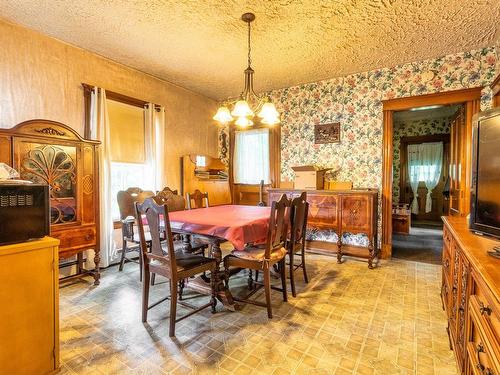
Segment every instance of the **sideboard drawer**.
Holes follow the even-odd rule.
[[[471,310],[469,316],[469,339],[467,345],[467,352],[469,367],[474,374],[483,375],[499,375],[499,359],[496,353],[492,351],[490,333],[484,330],[484,326],[481,321],[481,317],[477,314],[477,310],[473,307],[474,303],[471,299]]]
[[[476,316],[477,316],[484,327],[484,331],[493,338],[492,346],[492,350],[496,351],[500,358],[500,306],[496,302],[482,282],[475,273],[473,273],[474,291],[469,303],[470,309],[474,310]]]
[[[96,232],[96,228],[93,226],[86,227],[81,227],[77,229],[71,230],[66,230],[62,232],[57,232],[55,231],[51,233],[51,236],[60,240],[60,256],[70,256],[73,254],[65,254],[70,250],[78,249],[84,247],[88,247],[96,245],[97,241]]]

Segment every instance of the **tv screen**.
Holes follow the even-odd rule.
[[[500,110],[490,110],[479,114],[474,124],[473,147],[472,186],[471,205],[471,229],[491,235],[500,236]]]

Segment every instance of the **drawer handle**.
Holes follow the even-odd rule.
[[[89,234],[88,233],[85,237],[86,242],[87,241],[91,240],[92,236]]]
[[[445,268],[449,268],[449,259],[446,259],[444,263]]]
[[[479,302],[480,308],[479,308],[481,315],[485,315],[485,314],[489,316],[489,314],[490,316],[492,311],[491,308],[489,306],[485,306],[481,301]]]

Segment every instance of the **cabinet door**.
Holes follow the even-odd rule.
[[[308,228],[319,229],[331,229],[337,231],[338,223],[338,204],[339,196],[333,195],[307,194],[307,200],[309,204],[308,224]]]
[[[470,271],[469,264],[463,254],[461,254],[460,259],[459,288],[458,314],[457,319],[457,332],[456,345],[455,349],[457,353],[460,363],[463,369],[463,361],[465,360],[466,352],[466,327],[467,321],[466,321],[469,297],[470,293]]]
[[[342,231],[344,232],[359,233],[357,232],[369,233],[371,227],[372,213],[372,206],[369,197],[360,195],[346,195],[342,197],[341,219]]]
[[[78,175],[77,160],[80,156],[78,146],[59,144],[47,144],[39,142],[34,142],[30,139],[14,138],[14,168],[19,171],[21,179],[25,179],[40,184],[49,185],[50,191],[51,225],[57,225],[77,222],[81,219],[78,213],[79,204],[77,187],[78,183],[77,179]]]

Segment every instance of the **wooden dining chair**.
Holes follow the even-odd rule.
[[[141,202],[150,197],[155,195],[153,191],[145,191],[137,187],[131,187],[117,193],[117,199],[120,213],[120,217],[122,234],[122,250],[119,268],[122,272],[125,262],[136,262],[135,260],[127,257],[127,253],[134,251],[140,251],[139,248],[140,241],[134,227],[136,224],[136,212],[134,204],[137,202]],[[142,280],[142,259],[139,253],[138,261],[140,268],[140,280]],[[128,246],[130,242],[132,245]]]
[[[160,205],[166,205],[169,212],[179,211],[185,209],[185,201],[183,197],[177,194],[177,190],[172,190],[166,186],[164,189],[160,191],[153,197],[156,203]],[[205,251],[209,246],[209,244],[195,237],[188,235],[181,236],[179,235],[173,235],[175,249],[181,250],[187,246],[185,241],[189,241],[190,253],[205,255]],[[154,272],[151,277],[151,285],[155,285],[156,275]],[[182,280],[180,287],[179,298],[182,299],[182,291],[184,284]]]
[[[288,218],[289,211],[288,209],[290,202],[286,195],[282,195],[279,201],[272,203],[269,225],[266,244],[262,246],[251,245],[242,250],[234,250],[224,258],[224,264],[226,276],[226,282],[229,282],[229,267],[235,267],[258,271],[262,271],[264,280],[263,284],[256,281],[255,284],[262,285],[265,290],[266,304],[248,299],[259,289],[255,288],[243,299],[233,298],[237,301],[254,304],[260,306],[267,307],[268,318],[272,319],[271,293],[271,289],[275,289],[281,291],[283,295],[283,300],[287,302],[287,297],[285,267],[285,257],[287,253],[286,247]],[[278,269],[281,277],[282,288],[272,287],[270,281],[270,275],[271,269],[274,265],[278,265]]]
[[[148,198],[142,203],[136,203],[136,216],[142,219],[138,221],[141,250],[144,268],[144,273],[142,297],[142,321],[146,323],[148,310],[156,306],[165,300],[170,299],[170,314],[169,337],[175,336],[175,324],[180,321],[208,307],[212,307],[212,313],[215,313],[216,302],[215,293],[215,278],[211,277],[211,286],[212,290],[210,302],[199,307],[177,300],[179,281],[208,271],[212,273],[216,270],[216,260],[199,255],[183,253],[175,250],[168,213],[167,205],[158,205],[153,198]],[[152,273],[162,275],[170,280],[170,295],[165,298],[150,305],[149,304],[150,277]],[[178,319],[176,313],[177,303],[194,310]],[[151,241],[148,251],[148,247],[143,217],[147,220]]]
[[[188,209],[199,208],[205,208],[209,207],[209,200],[208,193],[206,192],[202,193],[200,190],[196,189],[193,193],[186,193],[187,207]]]
[[[292,296],[296,298],[296,293],[294,273],[298,268],[302,268],[305,283],[308,283],[308,278],[306,269],[305,252],[305,246],[307,222],[309,203],[308,205],[306,192],[303,192],[300,196],[293,199],[290,205],[290,234],[287,242],[287,246],[289,261],[290,285],[291,283]],[[294,260],[295,256],[300,256],[300,264],[295,264]]]

